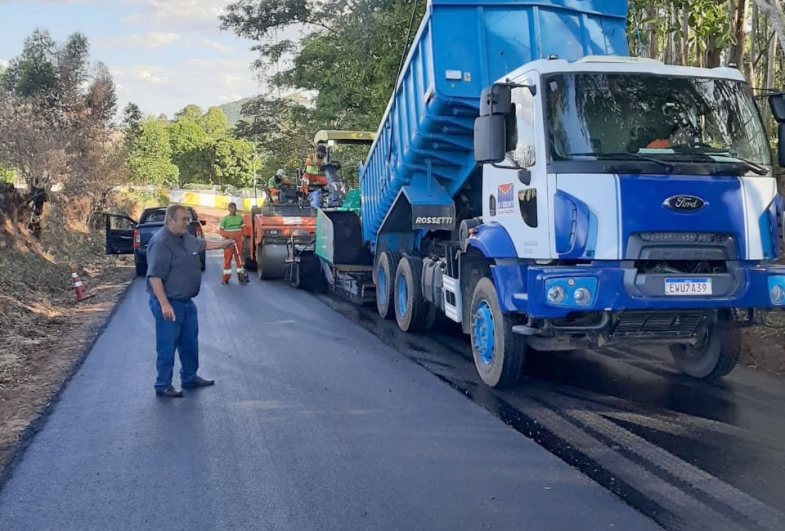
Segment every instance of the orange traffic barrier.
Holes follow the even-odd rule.
[[[71,274],[73,287],[76,291],[76,303],[81,301],[92,297],[94,295],[88,295],[87,292],[74,269],[71,267]]]

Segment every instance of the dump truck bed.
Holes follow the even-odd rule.
[[[478,116],[481,91],[501,77],[528,62],[554,55],[567,60],[575,60],[588,55],[628,55],[626,33],[627,0],[436,0],[429,0],[427,9],[406,60],[366,161],[360,170],[360,186],[362,197],[362,237],[374,247],[377,234],[399,194],[405,194],[412,205],[448,204],[477,168],[472,149],[474,119]]]

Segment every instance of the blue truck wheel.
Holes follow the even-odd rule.
[[[421,290],[422,260],[415,257],[405,256],[399,261],[396,271],[393,289],[393,304],[396,320],[401,330],[405,332],[419,332],[424,330],[428,327],[430,311],[429,304],[422,296]]]
[[[740,355],[741,347],[741,330],[737,328],[720,327],[715,325],[709,328],[702,342],[696,346],[688,345],[670,345],[670,352],[679,370],[691,377],[708,380],[716,380],[730,373],[736,365]]]
[[[380,316],[384,319],[391,318],[394,314],[392,303],[394,299],[393,290],[397,268],[400,258],[400,254],[384,251],[380,256],[377,262],[374,274],[374,279],[376,287],[376,298],[377,310]]]
[[[526,344],[525,337],[512,331],[513,326],[523,321],[518,315],[502,313],[494,285],[490,278],[484,277],[477,282],[472,299],[470,319],[470,333],[474,363],[479,375],[485,384],[494,388],[510,386],[517,381],[525,358]]]

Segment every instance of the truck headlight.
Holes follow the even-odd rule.
[[[591,277],[561,277],[557,278],[547,279],[545,283],[546,296],[549,304],[556,306],[569,307],[588,307],[594,304],[597,294],[598,282],[597,278]]]
[[[562,287],[557,285],[552,287],[548,289],[547,295],[548,299],[551,303],[558,304],[565,300],[565,293]]]
[[[581,288],[576,289],[573,296],[575,303],[582,306],[586,305],[590,302],[591,298],[591,294],[588,289],[584,287],[579,287]]]
[[[768,285],[770,301],[773,305],[780,306],[785,305],[785,276],[781,275],[773,275],[768,278]]]

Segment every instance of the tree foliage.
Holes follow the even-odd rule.
[[[189,105],[174,114],[174,119],[170,121],[160,118],[141,119],[141,113],[135,105],[129,104],[125,111],[126,136],[129,142],[128,165],[133,182],[163,186],[183,186],[187,184],[216,184],[220,186],[250,186],[253,180],[253,143],[233,137],[229,131],[227,119],[219,107],[211,107],[204,114],[197,105]]]
[[[288,95],[281,98],[264,95],[244,105],[243,114],[254,118],[240,121],[236,128],[237,134],[248,139],[254,139],[264,154],[263,173],[270,176],[279,167],[291,170],[302,167],[307,154],[314,149],[312,138],[318,129],[354,129],[375,131],[392,93],[407,42],[405,38],[410,24],[409,43],[413,38],[426,5],[426,1],[344,0],[319,1],[303,0],[242,0],[229,5],[221,20],[223,29],[261,43],[253,47],[261,55],[255,66],[260,75],[269,72],[266,81],[290,94],[316,93],[312,105],[302,97]],[[306,23],[310,30],[297,45],[288,41],[264,43],[277,31],[293,23]],[[277,63],[283,56],[291,56],[291,67],[275,72]]]
[[[131,138],[127,161],[131,181],[135,183],[159,186],[173,186],[178,184],[179,169],[172,161],[172,150],[167,125],[158,120],[149,117],[138,123],[137,133]]]
[[[45,30],[36,30],[25,41],[21,54],[10,61],[0,83],[0,163],[13,168],[31,187],[47,189],[56,183],[74,185],[76,180],[100,182],[106,180],[107,175],[97,175],[94,166],[86,166],[85,161],[90,159],[90,151],[106,147],[111,133],[110,126],[116,111],[117,101],[114,83],[107,67],[101,63],[90,65],[89,44],[85,36],[76,32],[59,46]]]

